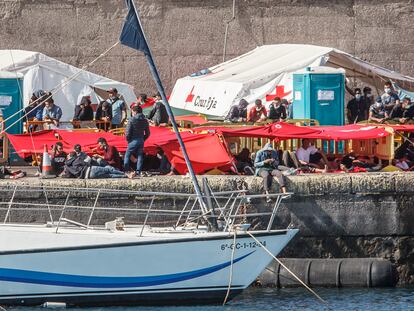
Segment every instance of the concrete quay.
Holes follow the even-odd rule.
[[[289,224],[300,229],[300,233],[288,246],[279,257],[292,258],[362,258],[373,257],[387,259],[396,265],[399,285],[414,284],[414,210],[413,189],[414,173],[396,173],[326,174],[300,175],[287,177],[287,188],[295,194],[282,204],[275,221],[275,228],[286,228]],[[66,187],[176,192],[192,193],[191,179],[179,176],[157,176],[130,180],[126,179],[118,180],[108,179],[94,180],[25,178],[20,180],[0,180],[0,202],[9,202],[15,185],[48,186],[57,189]],[[226,176],[209,176],[208,179],[213,191],[226,191],[240,189],[246,189],[252,194],[262,193],[261,179],[256,177]],[[101,206],[121,207],[127,204],[137,204],[134,197],[125,198],[121,200],[108,194],[106,198],[103,190],[104,200]],[[12,213],[12,221],[45,221],[40,214],[23,210],[19,213]],[[29,199],[33,202],[45,203],[41,193],[31,193],[26,191],[16,195],[15,200]],[[157,206],[183,206],[168,198],[158,199]],[[64,200],[63,194],[54,193],[51,189],[48,200]],[[271,208],[265,201],[254,204],[261,210]],[[71,197],[82,202],[84,194],[74,192]],[[113,210],[112,215],[106,215],[105,219],[112,219],[120,214]],[[76,214],[85,222],[87,214]],[[0,214],[1,220],[5,212],[4,207]],[[53,213],[58,217],[59,211]]]

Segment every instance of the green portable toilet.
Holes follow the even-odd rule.
[[[328,67],[309,67],[304,70],[293,73],[293,119],[315,119],[319,121],[320,125],[344,125],[345,75],[345,70]]]
[[[10,72],[0,71],[0,109],[2,113],[4,120],[13,115],[4,125],[4,129],[7,129],[6,132],[13,134],[21,134],[23,129],[23,120],[18,120],[23,116],[23,112],[20,111],[23,107],[22,96],[22,89],[23,75],[19,73],[14,73]],[[6,127],[11,126],[8,130]],[[13,126],[10,125],[16,122]]]

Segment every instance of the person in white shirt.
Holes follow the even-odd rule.
[[[309,139],[305,138],[306,139],[302,139],[302,143],[301,147],[296,150],[296,156],[300,164],[300,165],[318,168],[326,166],[326,161],[324,164],[324,157],[323,153],[312,144],[311,143]]]

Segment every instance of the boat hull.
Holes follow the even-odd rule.
[[[96,306],[101,305],[136,305],[197,304],[222,302],[227,292],[230,280],[230,268],[234,269],[231,284],[230,299],[251,284],[272,259],[247,233],[238,233],[235,245],[233,233],[205,233],[194,235],[178,235],[173,238],[154,237],[148,238],[139,238],[135,235],[115,237],[107,234],[91,234],[56,233],[47,230],[36,234],[36,246],[29,242],[30,230],[0,230],[1,236],[0,245],[4,251],[0,251],[0,305],[36,305],[48,302],[58,302],[74,305]],[[288,230],[256,232],[255,236],[276,256],[298,231],[293,229]],[[6,241],[13,241],[14,247],[6,246]]]

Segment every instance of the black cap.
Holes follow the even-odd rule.
[[[106,92],[116,94],[118,93],[118,90],[115,88],[111,88]]]

